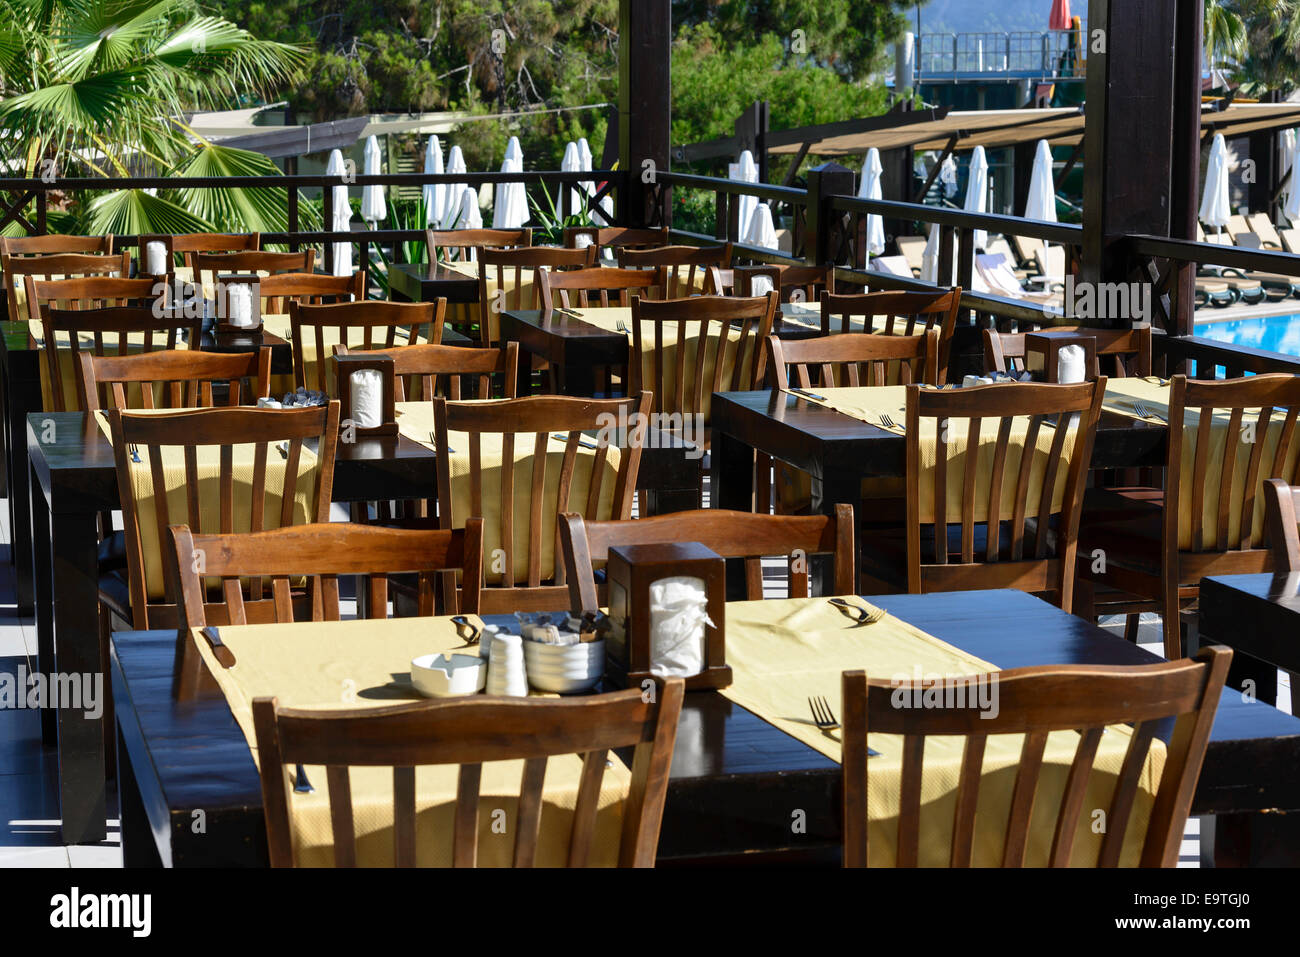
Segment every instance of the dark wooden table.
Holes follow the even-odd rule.
[[[862,477],[901,477],[905,475],[906,437],[788,393],[773,391],[714,393],[711,414],[711,494],[714,507],[751,511],[753,507],[753,452],[762,452],[810,474],[813,511],[831,515],[837,502],[857,502]],[[1164,423],[1140,422],[1130,417],[1102,411],[1090,467],[1097,469],[1162,466],[1167,438]]]
[[[439,298],[446,298],[449,303],[477,303],[479,298],[478,280],[475,275],[468,275],[439,263],[397,263],[390,266],[388,271],[390,292],[393,300],[405,302],[432,302]]]
[[[267,865],[258,774],[246,741],[220,692],[193,701],[177,701],[172,694],[175,632],[121,632],[112,637],[112,677],[119,734],[119,784],[123,854],[127,866]],[[667,864],[770,853],[834,861],[840,845],[840,765],[713,691],[688,693],[681,717],[659,845],[660,861]],[[1003,668],[1060,663],[1140,664],[1159,659],[1142,649],[1031,596],[1013,590],[889,596],[870,599],[923,630]],[[1260,815],[1259,810],[1300,810],[1300,720],[1264,704],[1245,704],[1239,694],[1224,691],[1191,813],[1199,815],[1233,815],[1245,824],[1235,838],[1249,842],[1252,822],[1286,815]],[[1292,838],[1271,851],[1295,862],[1300,844]],[[804,811],[806,828],[801,834],[791,827],[795,811]],[[200,811],[206,828],[201,834],[193,826]]]
[[[98,512],[120,508],[112,447],[92,416],[81,413],[36,413],[23,424],[30,462],[30,502],[35,610],[40,667],[43,672],[99,672],[107,663],[101,661],[98,634]],[[45,710],[42,716],[44,741],[59,748],[61,805],[64,843],[92,843],[104,838],[105,776],[102,719],[88,719],[81,712]],[[436,487],[436,454],[427,447],[401,436],[338,443],[332,497],[335,502],[426,499]],[[637,486],[646,490],[649,511],[675,511],[698,502],[699,464],[695,451],[672,435],[656,432],[643,451]]]
[[[540,356],[557,369],[560,394],[576,396],[598,395],[598,370],[627,366],[631,342],[626,334],[608,330],[574,317],[537,310],[505,310],[500,317],[500,333],[502,341],[517,341],[520,345],[521,374],[532,370],[530,355]],[[820,336],[819,329],[778,318],[773,331],[782,338],[799,339]]]

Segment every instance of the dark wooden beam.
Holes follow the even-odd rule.
[[[1200,0],[1090,0],[1088,23],[1087,107],[1085,117],[1084,237],[1081,280],[1089,282],[1125,282],[1130,269],[1118,245],[1123,235],[1130,233],[1169,235],[1173,168],[1186,162],[1195,162],[1180,145],[1177,165],[1172,140],[1175,108],[1174,71],[1175,50],[1187,39],[1176,32],[1177,10],[1185,2],[1200,8]],[[1102,317],[1101,325],[1128,324],[1120,317]]]
[[[939,174],[943,163],[952,153],[960,137],[960,133],[954,133],[950,138],[933,165],[925,183],[913,198],[913,202],[922,203]]]
[[[644,226],[652,222],[668,222],[668,189],[661,193],[664,210],[651,210],[653,186],[642,181],[645,161],[652,161],[655,169],[665,171],[670,168],[670,108],[671,0],[620,0],[619,63],[619,149],[620,169],[625,171],[628,194],[618,215],[619,220],[635,227]]]
[[[1055,189],[1059,192],[1065,179],[1072,171],[1083,154],[1085,138],[1081,138],[1079,142],[1075,145],[1070,155],[1062,169],[1056,176],[1054,184]]]
[[[1203,0],[1179,0],[1175,27],[1175,50],[1172,115],[1172,155],[1169,236],[1176,239],[1195,240],[1200,197],[1201,123],[1201,88]],[[1195,264],[1176,266],[1168,282],[1173,327],[1168,330],[1177,335],[1194,334]]]

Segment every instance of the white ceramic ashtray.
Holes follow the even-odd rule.
[[[435,654],[416,657],[411,662],[411,681],[418,692],[427,697],[444,697],[474,694],[485,688],[487,676],[487,662],[481,657],[459,654]]]
[[[528,683],[538,690],[560,693],[571,693],[588,690],[596,685],[603,677],[605,662],[605,643],[603,639],[590,642],[560,645],[529,641],[523,642]]]

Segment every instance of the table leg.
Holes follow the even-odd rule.
[[[1241,813],[1202,818],[1201,833],[1202,863],[1212,862],[1215,867],[1294,867],[1300,864],[1300,813]]]
[[[710,456],[710,491],[711,507],[742,511],[753,511],[754,481],[754,448],[718,429],[713,430]],[[746,592],[743,561],[729,559],[727,571],[727,596],[729,600],[745,600]]]
[[[6,381],[11,391],[6,396],[6,412],[11,443],[8,449],[9,463],[9,475],[12,481],[9,491],[11,555],[15,563],[15,582],[17,613],[21,617],[31,616],[34,602],[32,574],[32,535],[29,505],[29,477],[27,447],[27,413],[39,411],[39,379],[27,387],[35,389],[34,394],[26,389],[15,378],[11,367]]]
[[[104,696],[111,694],[101,655],[98,604],[96,513],[92,512],[56,514],[52,521],[54,648],[56,671],[62,675],[100,676]],[[106,832],[105,754],[102,717],[91,717],[82,709],[60,708],[57,713],[60,778],[60,802],[64,844],[96,843],[104,839]]]
[[[597,394],[597,367],[581,363],[566,363],[556,370],[560,385],[560,392],[565,395],[580,397],[590,397]]]
[[[818,514],[834,515],[836,505],[842,503],[852,504],[857,511],[861,484],[861,472],[830,472],[819,478],[813,475],[811,483],[811,511]],[[825,595],[833,594],[834,575],[833,570],[833,555],[813,556],[810,562],[810,588],[814,594]]]
[[[162,868],[162,862],[141,796],[124,738],[119,728],[117,732],[117,779],[121,842],[124,868]]]
[[[33,544],[34,613],[38,647],[37,667],[42,674],[52,674],[55,670],[53,618],[51,530],[48,502],[39,483],[29,472],[31,491],[30,502]],[[57,744],[57,723],[55,709],[45,708],[41,714],[43,744],[53,747]]]

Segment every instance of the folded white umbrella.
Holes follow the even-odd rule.
[[[921,280],[938,285],[938,263],[940,240],[940,225],[936,223],[931,225],[925,248],[922,255]]]
[[[362,218],[373,225],[385,219],[387,214],[383,185],[363,186],[361,210]],[[381,155],[377,137],[371,134],[366,141],[364,155],[364,174],[368,176],[381,174]]]
[[[580,137],[575,146],[579,164],[578,169],[590,172],[593,168],[593,155],[586,137]],[[595,194],[595,181],[583,181],[579,186],[589,195]]]
[[[1300,165],[1300,145],[1297,141],[1297,132],[1294,128],[1283,132],[1284,162],[1289,170],[1286,199],[1283,208],[1283,212],[1287,220],[1294,225],[1300,222]]]
[[[528,219],[526,196],[523,183],[499,183],[496,188],[494,200],[493,228],[504,229],[521,228]],[[522,151],[517,137],[512,136],[508,143],[501,168],[501,173],[523,173]]]
[[[462,183],[451,183],[446,186],[446,195],[443,215],[439,222],[440,228],[444,229],[461,228],[458,219],[461,212],[461,199],[463,191],[469,187]],[[445,172],[449,175],[465,174],[467,169],[460,145],[453,145],[448,154]]]
[[[958,169],[954,158],[950,154],[944,158],[940,168],[939,181],[943,186],[944,197],[949,198],[956,196],[958,189]]]
[[[577,143],[570,141],[566,146],[560,166],[561,171],[568,172],[579,172],[583,171],[579,150]],[[570,187],[569,192],[569,207],[568,211],[570,215],[575,215],[585,206],[584,190]]]
[[[1216,134],[1212,142],[1205,175],[1202,200],[1199,211],[1199,219],[1207,226],[1222,230],[1227,227],[1231,213],[1229,194],[1229,175],[1226,143],[1222,134]]]
[[[352,214],[348,198],[348,189],[346,185],[331,186],[332,214],[331,231],[350,231]],[[352,274],[352,245],[348,243],[333,243],[333,276],[347,276]],[[325,173],[330,176],[341,176],[347,171],[342,154],[338,148],[330,152]]]
[[[484,227],[476,189],[465,185],[462,189],[456,215],[458,229],[478,229]]]
[[[770,208],[767,203],[758,203],[751,218],[750,229],[744,240],[747,244],[775,250],[779,245]]]
[[[422,191],[426,214],[426,225],[437,226],[443,219],[447,202],[447,186],[443,184],[426,184]],[[424,173],[440,175],[444,173],[443,155],[439,138],[435,135],[430,135],[427,142],[424,163]]]
[[[983,146],[976,146],[972,152],[969,170],[967,191],[963,208],[969,212],[982,214],[987,212],[988,184],[988,164]],[[973,238],[974,245],[978,250],[987,244],[987,232],[982,230],[975,230]]]
[[[1027,200],[1024,214],[1024,218],[1053,222],[1057,222],[1057,214],[1051,150],[1046,140],[1039,140],[1037,144],[1035,158],[1032,170]]]
[[[863,165],[858,194],[859,198],[878,200],[882,199],[881,176],[883,169],[877,148],[873,147],[868,150]],[[885,234],[883,226],[883,217],[869,213],[866,220],[866,239],[868,252],[874,257],[883,253],[885,246]]]
[[[731,179],[749,183],[758,183],[758,171],[750,150],[743,150],[740,155],[736,164],[729,164],[729,175]],[[751,221],[759,204],[756,196],[740,196],[738,200],[738,235],[743,238],[748,238],[751,230]]]

